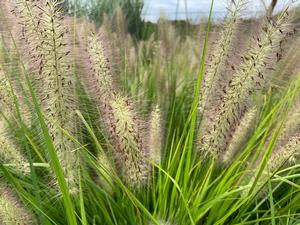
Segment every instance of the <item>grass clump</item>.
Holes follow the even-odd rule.
[[[4,224],[136,224],[295,224],[299,223],[299,140],[297,104],[300,84],[299,71],[290,65],[297,59],[291,56],[293,50],[283,51],[299,42],[293,27],[293,10],[284,10],[275,16],[255,19],[252,24],[240,17],[247,2],[242,0],[230,2],[228,16],[222,26],[211,23],[212,4],[208,23],[201,24],[197,32],[188,32],[187,36],[180,36],[177,28],[163,19],[158,23],[157,32],[147,39],[136,41],[123,27],[126,23],[120,9],[118,13],[118,29],[110,29],[116,21],[107,20],[99,30],[93,23],[63,14],[62,2],[54,0],[29,1],[1,2],[1,14],[3,21],[0,66],[1,87],[0,94],[1,115],[0,122],[0,222]],[[255,37],[241,44],[238,36],[248,35],[239,30],[248,28]],[[281,79],[283,68],[290,68],[290,83]],[[221,35],[216,45],[211,43],[215,33]],[[235,49],[239,45],[246,51]]]

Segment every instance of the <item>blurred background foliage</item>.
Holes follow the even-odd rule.
[[[100,26],[103,22],[106,16],[110,19],[114,19],[117,13],[118,8],[122,9],[123,12],[126,18],[126,26],[129,32],[135,36],[138,40],[146,36],[145,31],[146,31],[145,27],[145,23],[143,21],[141,16],[144,4],[142,0],[100,0],[102,1],[96,0],[69,0],[64,2],[65,11],[72,15],[76,14],[78,16],[82,16],[82,15],[86,16],[97,25]]]

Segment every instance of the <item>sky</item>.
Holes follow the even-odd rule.
[[[143,13],[144,20],[149,21],[155,22],[159,19],[160,15],[168,19],[186,19],[187,15],[189,19],[196,22],[201,18],[208,16],[211,0],[150,0],[144,0],[144,4]],[[253,16],[258,15],[263,12],[265,8],[262,2],[264,2],[268,6],[272,0],[249,0],[247,7],[244,12],[244,15],[249,16]],[[230,0],[215,0],[215,3],[213,13],[213,17],[215,20],[222,19],[226,14],[226,3]],[[293,6],[299,4],[300,0],[278,0],[277,6],[275,11],[278,11],[286,6],[290,1]],[[185,8],[185,1],[186,1],[187,5],[187,14]]]

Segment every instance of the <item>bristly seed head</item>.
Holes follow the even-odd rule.
[[[146,160],[146,150],[141,138],[141,131],[139,127],[139,122],[135,113],[131,108],[127,99],[117,94],[110,100],[105,110],[105,123],[108,130],[110,139],[112,140],[114,151],[116,155],[117,161],[120,166],[120,171],[124,180],[129,186],[134,187],[140,187],[146,183],[149,172],[149,165]]]
[[[285,145],[280,147],[280,148],[275,150],[272,154],[268,162],[268,169],[272,172],[273,172],[279,168],[285,163],[291,164],[295,163],[300,154],[300,136],[298,133],[298,135],[291,137]]]
[[[239,0],[231,3],[232,9],[229,10],[229,16],[225,20],[222,27],[223,29],[220,34],[220,38],[214,46],[213,48],[214,50],[210,58],[210,61],[204,76],[203,86],[201,90],[201,98],[199,104],[199,111],[202,116],[209,104],[212,99],[212,94],[216,91],[217,85],[220,81],[222,71],[225,66],[225,62],[233,46],[232,46],[234,38],[236,32],[240,14],[244,8],[246,4],[247,0]]]
[[[161,124],[162,120],[160,111],[159,106],[156,106],[154,110],[151,112],[150,117],[149,125],[148,138],[148,147],[149,151],[150,159],[154,163],[159,164],[161,161],[163,137],[163,133]]]
[[[280,41],[284,36],[279,30],[285,30],[288,24],[288,18],[285,10],[284,12],[277,17],[276,21],[272,22],[266,21],[266,23],[263,27],[263,32],[258,40],[259,45],[255,44],[255,46],[251,47],[247,53],[243,58],[243,62],[240,67],[233,76],[233,78],[225,88],[226,92],[222,98],[221,103],[215,113],[213,121],[206,126],[204,135],[200,137],[199,146],[199,150],[201,154],[208,155],[218,158],[219,154],[223,153],[227,145],[229,140],[236,128],[249,103],[249,98],[254,90],[264,87],[262,76],[261,75],[262,71],[266,69],[267,64],[266,62],[269,56],[274,53],[274,51],[278,46]]]
[[[243,147],[243,145],[249,136],[249,132],[250,132],[252,127],[255,125],[255,121],[257,114],[257,108],[253,108],[249,110],[242,116],[242,118],[233,134],[229,144],[226,149],[226,151],[223,156],[221,156],[224,163],[228,163],[232,160],[234,155]]]
[[[61,2],[54,0],[31,1],[23,0],[17,0],[15,10],[14,8],[15,17],[18,21],[19,33],[16,29],[14,36],[19,37],[20,42],[18,47],[25,50],[21,51],[22,57],[26,59],[25,69],[29,71],[31,80],[36,86],[39,99],[41,99],[41,107],[47,121],[47,125],[60,162],[70,190],[75,191],[77,186],[76,176],[77,158],[76,153],[72,152],[74,148],[72,141],[63,133],[62,128],[72,135],[74,135],[75,131],[74,123],[75,103],[73,81],[72,75],[70,69],[70,52],[65,43],[65,38],[67,31],[63,25],[62,21],[63,17],[60,11]]]
[[[2,180],[0,180],[0,224],[5,225],[26,224],[36,224],[33,214],[26,210],[24,206],[18,201],[10,189],[4,185]]]
[[[20,172],[26,175],[29,175],[30,171],[29,167],[28,162],[18,147],[11,141],[9,136],[7,135],[6,126],[7,125],[4,117],[4,115],[6,119],[13,120],[16,115],[15,114],[14,106],[13,101],[13,93],[11,92],[11,88],[9,82],[4,74],[0,65],[0,162],[4,164],[8,164],[15,168]]]
[[[99,111],[101,112],[107,133],[112,143],[114,157],[118,168],[117,168],[126,184],[135,188],[143,186],[147,179],[150,168],[146,156],[148,153],[146,144],[142,141],[143,126],[135,112],[133,105],[127,98],[122,96],[114,87],[113,78],[113,70],[107,41],[104,34],[103,28],[97,36],[93,34],[88,38],[87,49],[90,70],[87,75],[87,82],[89,90],[92,94],[98,104]]]
[[[96,98],[110,98],[111,94],[114,92],[113,83],[112,73],[113,69],[112,67],[111,60],[109,57],[109,49],[105,46],[108,45],[106,38],[104,30],[102,29],[97,36],[93,34],[88,37],[88,43],[87,50],[89,57],[89,62],[91,69],[90,73],[88,78],[90,82],[90,86],[92,86],[92,91]]]
[[[30,173],[30,169],[28,160],[26,159],[20,150],[17,145],[14,144],[6,134],[5,125],[4,120],[3,122],[0,118],[0,163],[6,164],[13,168],[17,169],[17,171],[22,173],[25,175],[29,175]]]

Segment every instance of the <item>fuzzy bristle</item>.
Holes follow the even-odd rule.
[[[288,142],[286,144],[275,151],[273,152],[268,162],[268,166],[269,170],[274,172],[277,169],[281,167],[284,163],[288,163],[290,164],[295,163],[300,154],[300,135],[296,135],[296,136],[290,138]]]
[[[299,103],[299,99],[294,105],[290,111],[288,115],[287,119],[280,133],[275,147],[272,153],[268,162],[268,169],[273,172],[285,164],[286,165],[290,165],[296,162],[300,155],[300,150],[299,146],[300,142],[300,122],[299,115],[300,117]]]
[[[74,146],[71,140],[65,135],[61,129],[62,128],[66,130],[73,135],[75,127],[73,123],[75,110],[73,78],[70,70],[69,57],[70,52],[65,46],[65,41],[64,37],[67,32],[60,21],[62,20],[62,16],[59,10],[59,2],[50,0],[45,3],[44,11],[45,10],[43,21],[44,33],[43,31],[44,41],[43,46],[45,63],[41,68],[41,76],[44,80],[43,86],[44,90],[43,105],[43,110],[47,118],[49,131],[56,149],[58,157],[64,171],[68,185],[72,192],[76,192],[77,187],[76,175],[77,159],[76,152],[71,152],[74,150]]]
[[[6,0],[6,6],[10,19],[12,36],[16,41],[17,46],[20,50],[22,63],[24,61],[25,70],[29,73],[31,81],[41,102],[41,108],[45,116],[50,134],[70,190],[74,192],[77,188],[76,174],[77,160],[76,152],[72,152],[75,148],[72,142],[64,133],[62,129],[74,136],[75,124],[74,126],[75,106],[73,80],[71,72],[70,59],[69,59],[71,51],[69,50],[65,40],[68,32],[63,25],[63,16],[61,10],[61,2],[54,0],[38,0],[40,1],[17,0],[13,2]]]
[[[40,9],[37,7],[44,1],[36,1],[18,0],[14,1],[4,0],[3,4],[6,12],[5,16],[7,21],[7,26],[8,26],[15,43],[17,44],[18,50],[22,55],[25,60],[23,61],[28,71],[32,72],[33,77],[38,70],[37,65],[42,65],[44,62],[44,58],[42,57],[43,47],[42,48],[43,39],[41,19]]]
[[[34,217],[17,199],[9,188],[2,184],[0,184],[0,224],[5,225],[17,225],[15,224],[25,225],[36,224]]]
[[[17,171],[22,173],[25,175],[29,175],[30,173],[30,169],[28,160],[27,160],[21,152],[19,148],[12,142],[6,133],[5,127],[5,123],[1,120],[0,121],[0,156],[1,158],[0,163],[6,164],[13,168],[17,169]]]
[[[257,115],[257,109],[255,108],[251,108],[253,109],[248,110],[243,116],[238,126],[235,131],[234,130],[233,136],[225,152],[222,160],[226,163],[230,162],[233,158],[234,155],[242,148],[245,141],[249,135],[249,133],[251,129],[255,124],[255,120]]]
[[[159,164],[161,161],[162,149],[163,145],[162,147],[163,139],[162,141],[163,136],[161,123],[162,121],[160,109],[157,105],[154,110],[152,112],[150,116],[148,136],[148,146],[150,158],[151,161],[157,164]]]
[[[113,148],[113,154],[120,173],[123,180],[131,187],[139,187],[145,184],[149,171],[149,165],[146,161],[147,148],[142,141],[141,132],[142,132],[141,123],[133,108],[133,104],[125,97],[118,93],[118,92],[114,86],[113,77],[113,71],[108,41],[105,37],[103,27],[97,36],[93,34],[88,38],[87,48],[87,52],[89,60],[89,71],[87,75],[87,82],[88,88],[98,105],[98,109],[102,115],[103,121]]]
[[[119,95],[115,95],[108,103],[105,108],[106,113],[105,122],[111,139],[113,143],[114,151],[115,151],[122,175],[127,184],[133,187],[138,187],[144,185],[147,179],[149,171],[149,166],[146,160],[146,150],[142,142],[141,137],[141,131],[139,128],[139,122],[135,113],[131,108],[129,102],[126,98]]]
[[[15,117],[13,99],[13,92],[12,94],[10,83],[5,74],[3,70],[1,64],[0,67],[0,108],[0,112],[8,118],[12,118]]]
[[[89,36],[87,49],[89,58],[90,68],[91,70],[89,76],[90,85],[95,87],[92,89],[94,96],[102,102],[101,98],[110,98],[112,93],[114,92],[113,83],[112,71],[113,71],[111,60],[109,57],[109,50],[106,46],[106,43],[104,30],[101,30],[97,36],[93,34]]]
[[[236,32],[240,14],[244,7],[247,1],[243,0],[236,1],[232,1],[231,8],[228,17],[225,19],[219,39],[213,48],[214,50],[210,58],[210,61],[206,72],[204,78],[203,86],[201,90],[201,98],[199,104],[199,110],[201,115],[203,114],[208,104],[211,100],[212,93],[216,92],[217,85],[220,81],[224,67],[225,67],[225,62],[232,48],[233,48],[232,44]]]
[[[61,128],[74,135],[74,114],[75,110],[73,81],[69,61],[70,52],[67,48],[65,42],[66,30],[62,23],[63,18],[59,8],[61,3],[57,1],[53,0],[34,1],[18,0],[14,10],[16,18],[20,21],[18,25],[22,31],[19,35],[18,31],[14,36],[21,35],[20,40],[22,45],[25,40],[26,51],[21,51],[22,55],[26,60],[26,69],[30,71],[31,80],[36,84],[37,92],[42,102],[41,106],[46,118],[49,131],[69,186],[70,190],[76,190],[76,174],[77,159],[76,154],[73,153],[74,147],[72,143],[63,132]],[[21,49],[25,47],[21,46]]]
[[[0,123],[0,154],[1,158],[0,162],[4,164],[10,164],[20,172],[24,173],[26,175],[30,174],[30,169],[28,165],[28,161],[26,159],[19,150],[17,146],[13,144],[6,132],[6,123],[5,118],[11,120],[15,117],[13,99],[13,94],[11,91],[10,85],[2,70],[0,66]]]
[[[254,46],[251,47],[245,56],[243,56],[243,62],[237,70],[232,79],[223,90],[224,96],[221,97],[221,101],[217,109],[214,113],[213,120],[207,125],[205,134],[200,135],[199,144],[199,150],[202,154],[217,157],[225,150],[230,138],[238,125],[241,117],[247,109],[250,97],[254,91],[264,86],[265,86],[263,73],[267,68],[267,63],[268,57],[273,54],[278,47],[280,41],[283,37],[288,24],[288,17],[286,11],[285,11],[279,15],[275,21],[266,20],[266,24],[262,28],[263,31]]]

